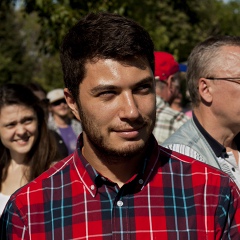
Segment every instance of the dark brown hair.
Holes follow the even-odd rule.
[[[140,59],[149,64],[154,73],[154,45],[147,31],[142,28],[142,27],[132,20],[116,14],[108,13],[90,13],[69,30],[63,41],[60,51],[60,55],[61,59],[65,85],[72,94],[76,102],[78,97],[79,86],[85,75],[85,65],[87,61],[102,59],[111,59],[126,63],[130,63],[132,59]]]
[[[25,173],[25,177],[29,182],[38,176],[43,172],[48,169],[53,162],[59,160],[57,149],[57,145],[53,136],[50,135],[49,132],[42,107],[40,105],[39,100],[32,92],[29,88],[20,84],[5,84],[0,87],[0,111],[4,106],[15,105],[21,105],[26,106],[34,110],[37,116],[38,122],[38,130],[39,134],[37,139],[29,153],[24,163],[30,166],[30,171]],[[0,178],[2,183],[6,179],[8,167],[9,167],[11,158],[9,150],[0,142]]]

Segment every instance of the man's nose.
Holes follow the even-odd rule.
[[[140,114],[139,112],[138,105],[138,104],[132,93],[126,93],[122,95],[120,99],[121,102],[120,105],[119,117],[123,119],[126,118],[124,119],[134,120],[138,118]]]

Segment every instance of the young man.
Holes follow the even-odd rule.
[[[224,36],[212,37],[198,44],[192,51],[188,60],[188,64],[187,81],[193,108],[193,118],[185,124],[168,139],[163,144],[167,147],[209,164],[224,171],[230,175],[240,188],[240,170],[239,165],[240,151],[240,107],[239,93],[240,91],[240,37]]]
[[[83,131],[78,140],[77,148],[73,155],[58,163],[51,169],[13,195],[8,203],[1,220],[1,239],[158,239],[238,239],[240,232],[240,196],[235,184],[228,176],[212,167],[177,153],[174,153],[158,145],[152,134],[155,120],[155,92],[153,44],[147,32],[140,26],[134,22],[121,16],[107,13],[90,14],[82,19],[71,29],[64,39],[61,49],[61,57],[64,75],[66,100],[76,117],[81,120]]]

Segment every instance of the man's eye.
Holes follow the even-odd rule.
[[[116,94],[116,92],[112,91],[105,91],[98,94],[98,96],[100,96],[105,97],[106,95],[106,97],[111,96]]]
[[[136,92],[147,93],[151,91],[152,89],[152,85],[150,84],[146,84],[139,86],[136,90]]]

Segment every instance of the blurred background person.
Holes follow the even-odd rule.
[[[62,138],[64,142],[68,149],[68,154],[70,154],[74,152],[76,145],[77,139],[79,135],[82,131],[81,123],[77,120],[75,118],[69,117],[71,116],[69,112],[70,110],[66,102],[64,94],[63,89],[59,88],[48,92],[47,97],[49,100],[50,107],[49,105],[50,113],[48,123],[49,128],[57,132]]]
[[[179,63],[180,68],[179,77],[179,89],[180,87],[179,93],[175,96],[171,102],[170,107],[175,110],[181,112],[182,112],[190,118],[192,117],[192,113],[191,100],[189,94],[189,92],[186,85],[186,72],[187,68],[186,65],[180,64]],[[181,67],[184,66],[186,67]]]
[[[170,106],[173,110],[180,112],[184,111],[183,110],[182,100],[183,96],[182,98],[182,94],[180,91],[178,94],[173,100]]]
[[[191,100],[188,88],[187,87],[187,75],[186,77],[187,69],[187,62],[184,62],[179,64],[180,70],[180,90],[182,94],[182,103],[183,107],[182,111],[190,118],[192,117],[192,107]]]
[[[154,53],[155,59],[155,70],[156,88],[156,92],[159,97],[168,105],[171,105],[176,96],[178,96],[178,95],[180,91],[180,79],[179,72],[180,74],[180,69],[179,65],[171,54],[166,52],[155,51]]]
[[[155,74],[154,72],[156,83],[156,102],[157,106],[156,117],[156,121],[153,133],[159,144],[160,144],[165,140],[172,134],[189,119],[183,112],[174,109],[170,107],[174,100],[178,98],[180,93],[180,84],[179,73],[180,69],[178,64],[170,53],[156,51],[158,52],[154,52],[155,60]]]
[[[49,109],[48,111],[49,105],[49,99],[46,97],[47,93],[47,92],[39,83],[35,82],[30,82],[32,83],[28,83],[27,86],[38,98],[40,101],[40,103],[45,113],[46,121],[48,121],[49,115]]]
[[[44,111],[45,115],[45,119],[48,124],[49,114],[49,100],[47,97],[47,92],[39,83],[35,82],[32,82],[27,84],[27,87],[38,97],[40,101],[40,105],[41,105]],[[68,149],[60,134],[59,134],[55,131],[51,129],[50,130],[50,135],[51,133],[54,137],[57,143],[58,149],[58,153],[61,159],[66,157],[70,154],[68,154]]]
[[[11,194],[24,185],[38,176],[53,164],[60,159],[57,152],[57,146],[49,134],[48,128],[46,124],[44,112],[37,97],[27,87],[20,84],[5,84],[0,87],[0,170],[0,216]]]

